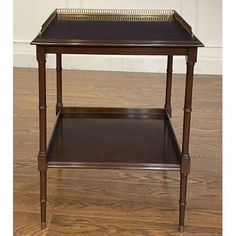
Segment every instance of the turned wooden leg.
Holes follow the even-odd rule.
[[[56,110],[56,114],[58,114],[58,113],[62,107],[63,106],[62,99],[62,58],[61,54],[57,53],[56,56],[56,66],[57,82],[57,95]]]
[[[187,176],[189,175],[185,174],[181,174],[180,185],[180,200],[179,205],[180,203],[179,218],[179,230],[180,232],[184,232],[184,227],[185,213],[186,201],[187,185]]]
[[[46,226],[46,182],[47,174],[46,176],[47,169],[47,165],[46,161],[47,155],[47,140],[46,119],[46,108],[47,110],[46,103],[46,61],[45,48],[40,46],[37,46],[37,51],[38,69],[39,91],[39,143],[40,149],[39,147],[38,162],[38,167],[40,174],[40,196],[41,218],[41,227],[43,230]]]
[[[166,85],[166,90],[165,103],[164,107],[171,118],[172,113],[171,100],[172,81],[172,72],[173,68],[172,70],[173,64],[173,57],[172,55],[170,56],[169,54],[167,62],[167,68]]]
[[[46,203],[47,199],[46,196],[47,180],[47,172],[45,171],[40,171],[40,200],[41,216],[41,229],[47,228],[46,227]]]
[[[166,120],[164,125],[163,132],[163,146],[162,144],[163,148],[163,162],[166,162],[166,160],[168,157],[168,150],[169,152],[168,141],[169,137],[168,136],[168,131],[169,133],[168,128],[166,122]],[[163,173],[163,178],[167,178],[168,174],[167,176],[168,171],[165,170],[161,172]]]
[[[187,183],[187,179],[188,175],[190,172],[190,160],[189,149],[190,127],[191,118],[192,104],[192,95],[193,81],[194,65],[196,61],[197,55],[197,49],[191,48],[193,49],[189,49],[187,59],[187,71],[186,75],[185,96],[184,112],[183,127],[182,152],[181,167],[181,172],[180,170],[181,175],[180,184],[180,198],[179,205],[180,203],[179,216],[179,228],[180,232],[184,232],[185,211],[186,203]]]
[[[166,111],[169,115],[171,118],[172,113],[171,100],[172,82],[173,60],[173,56],[171,55],[169,55],[167,59],[167,67],[166,84],[166,90],[165,99],[165,103],[164,107]],[[167,178],[167,171],[163,171],[163,178]]]

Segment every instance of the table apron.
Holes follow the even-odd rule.
[[[51,53],[72,54],[91,54],[110,55],[188,55],[188,50],[193,47],[138,47],[102,47],[70,46],[37,46],[39,47],[43,47],[45,48],[45,52],[49,54]]]

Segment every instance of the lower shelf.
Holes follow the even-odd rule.
[[[137,109],[115,108],[86,108],[64,107],[60,112],[49,144],[47,156],[47,163],[48,167],[74,168],[102,168],[125,169],[148,169],[171,170],[179,170],[181,157],[180,150],[169,118],[164,109]]]

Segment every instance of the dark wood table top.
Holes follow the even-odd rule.
[[[75,9],[56,9],[50,16],[43,25],[41,31],[32,42],[33,45],[67,45],[90,46],[144,46],[167,47],[177,46],[180,47],[199,47],[204,45],[193,35],[191,28],[176,11],[172,10],[97,10]]]

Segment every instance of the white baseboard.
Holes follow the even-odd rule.
[[[93,70],[117,71],[136,72],[153,72],[162,73],[166,71],[166,57],[146,56],[124,56],[102,55],[63,55],[63,68],[66,69]],[[195,74],[222,74],[222,70],[221,47],[211,47],[213,46],[200,49],[199,53],[198,60],[195,67]],[[25,67],[36,68],[37,64],[34,46],[29,46],[29,43],[24,41],[14,42],[14,61],[13,63],[15,67]],[[174,57],[174,67],[173,69],[174,73],[184,73],[186,69],[185,62],[185,57]],[[47,68],[55,68],[55,55],[47,55]]]

